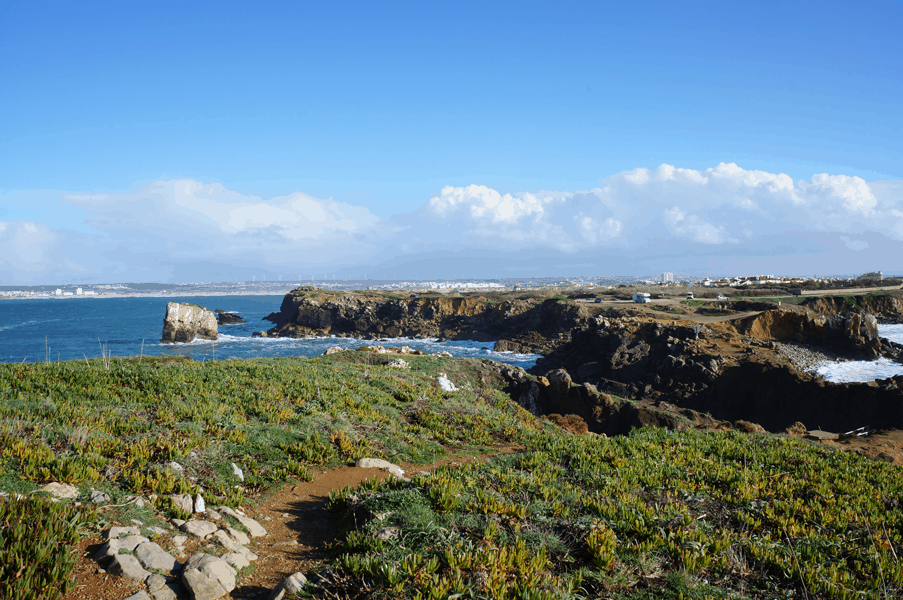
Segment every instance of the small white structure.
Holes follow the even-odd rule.
[[[80,287],[79,286],[76,290],[76,295],[80,296],[83,295],[83,289]]]
[[[651,296],[649,293],[639,292],[633,292],[633,301],[639,303],[647,303],[651,302]]]
[[[669,272],[666,272],[662,273],[661,278],[662,283],[665,283],[674,282],[674,277],[673,273]]]
[[[54,295],[59,296],[63,295],[62,294],[62,290],[59,288],[58,288],[54,291]]]

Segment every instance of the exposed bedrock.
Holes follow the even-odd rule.
[[[539,360],[530,373],[550,380],[549,391],[557,388],[551,381],[552,377],[574,379],[567,393],[550,393],[539,385],[537,391],[538,404],[544,412],[567,410],[584,418],[591,429],[605,431],[605,427],[620,427],[610,414],[606,420],[600,417],[612,412],[612,401],[593,394],[592,390],[642,402],[648,409],[662,402],[695,412],[681,415],[698,423],[698,413],[708,413],[717,421],[749,420],[774,431],[781,431],[798,421],[831,430],[850,430],[863,425],[903,428],[903,376],[873,384],[830,384],[815,375],[798,371],[777,353],[777,341],[799,341],[830,348],[846,357],[896,356],[901,347],[878,337],[874,317],[855,313],[812,317],[787,311],[770,311],[737,323],[734,328],[726,324],[700,326],[698,337],[693,325],[685,323],[663,324],[633,318],[600,319],[593,327],[572,331],[571,340]],[[629,417],[628,408],[616,406],[619,420]]]
[[[560,302],[556,300],[537,301],[520,299],[499,300],[482,296],[452,297],[410,297],[395,298],[357,293],[339,293],[313,288],[298,288],[284,297],[280,310],[264,318],[276,325],[266,334],[281,337],[350,336],[368,339],[383,337],[430,337],[455,340],[499,341],[498,350],[547,353],[568,339],[570,331],[585,324],[594,309],[571,302]]]
[[[190,342],[197,338],[215,340],[218,332],[217,320],[212,311],[193,304],[171,302],[167,304],[161,341],[165,343],[183,342]]]
[[[234,325],[247,323],[244,319],[235,313],[227,312],[217,308],[214,312],[219,325]]]
[[[761,340],[790,341],[817,346],[852,357],[869,359],[884,355],[893,349],[882,342],[877,329],[878,322],[876,317],[872,314],[861,312],[847,312],[840,314],[823,314],[811,315],[785,310],[770,310],[735,322],[735,327],[738,332]]]

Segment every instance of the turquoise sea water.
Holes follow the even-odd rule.
[[[6,300],[0,301],[0,362],[31,362],[99,358],[103,347],[114,356],[161,355],[186,355],[198,360],[290,356],[318,356],[331,346],[356,348],[362,345],[405,346],[429,352],[447,351],[456,356],[485,358],[529,368],[540,356],[531,354],[495,353],[491,342],[440,342],[428,339],[384,339],[379,341],[344,338],[293,339],[287,338],[251,338],[252,332],[269,329],[273,325],[261,318],[279,309],[283,296],[214,296],[166,298],[81,298]],[[188,344],[162,344],[159,340],[162,330],[166,304],[171,301],[195,303],[207,308],[235,312],[246,320],[246,324],[220,327],[217,342],[198,340]]]

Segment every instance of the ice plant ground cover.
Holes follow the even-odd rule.
[[[329,567],[304,594],[361,597],[458,597],[532,598],[772,597],[879,598],[898,596],[903,588],[903,511],[903,468],[783,437],[722,432],[641,430],[621,439],[570,435],[520,409],[503,391],[505,382],[491,361],[428,356],[407,356],[408,369],[389,366],[393,357],[364,352],[346,352],[318,358],[241,360],[201,362],[162,357],[0,365],[0,489],[28,494],[47,481],[77,484],[84,502],[92,488],[109,493],[116,505],[129,495],[158,496],[154,507],[116,509],[100,515],[65,503],[66,510],[8,506],[0,523],[0,550],[14,560],[26,560],[16,533],[26,527],[60,541],[41,555],[60,566],[39,584],[60,592],[73,562],[64,553],[80,531],[98,530],[115,520],[152,519],[154,511],[179,516],[165,494],[202,492],[207,504],[253,503],[260,493],[286,481],[314,478],[316,468],[345,464],[364,456],[419,463],[432,462],[448,453],[482,453],[500,446],[522,446],[525,450],[479,464],[439,469],[410,481],[372,482],[332,494],[338,540]],[[4,590],[36,580],[19,569],[4,571]],[[444,392],[436,379],[442,372],[458,389]],[[237,479],[232,463],[244,470],[244,482]],[[176,460],[184,470],[166,466]]]
[[[396,481],[374,482],[332,494],[330,504],[346,526],[330,582],[337,593],[350,597],[465,598],[473,597],[550,599],[557,598],[882,598],[899,597],[903,588],[903,510],[903,469],[891,464],[824,449],[792,438],[731,432],[673,431],[645,429],[614,439],[543,432],[532,435],[525,452],[463,467],[441,469],[407,483]]]

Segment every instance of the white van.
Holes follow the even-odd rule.
[[[694,299],[694,295],[692,292],[688,292],[686,295],[686,299],[689,300],[690,300]]]
[[[633,301],[639,303],[647,303],[651,302],[651,296],[649,293],[635,292],[633,295]]]

